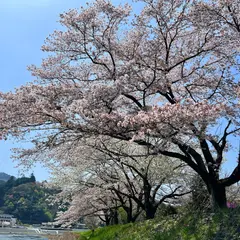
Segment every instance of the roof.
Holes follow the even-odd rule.
[[[13,216],[14,215],[6,214],[0,214],[0,218],[12,218]]]

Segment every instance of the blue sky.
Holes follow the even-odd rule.
[[[59,18],[59,14],[72,8],[78,8],[86,2],[85,0],[4,0],[0,0],[0,27],[1,31],[0,44],[0,51],[1,55],[0,62],[1,75],[0,86],[0,91],[9,91],[14,90],[14,88],[33,80],[30,74],[26,69],[27,65],[34,64],[39,65],[44,55],[40,50],[45,38],[56,29],[60,29],[60,24],[57,22]],[[10,149],[14,147],[20,147],[24,145],[21,143],[14,143],[8,140],[9,141],[0,141],[0,172],[5,172],[12,175],[19,176],[19,172],[15,165],[10,158],[11,154]],[[38,165],[33,171],[38,181],[40,181],[48,178],[48,174],[47,170],[42,168]],[[236,158],[237,150],[228,155],[230,162],[226,164],[226,169],[229,171],[233,168],[236,163]],[[122,1],[114,0],[115,3],[125,2],[128,0]]]
[[[14,88],[32,80],[30,73],[26,69],[27,65],[34,64],[39,65],[44,56],[40,49],[46,37],[56,29],[60,28],[60,24],[57,22],[59,18],[59,14],[71,8],[78,8],[86,1],[74,0],[0,0],[0,27],[1,31],[0,44],[0,51],[1,55],[0,62],[1,75],[0,86],[0,91],[9,91],[14,90]],[[19,176],[20,173],[16,167],[16,163],[13,163],[10,157],[11,153],[10,149],[14,147],[19,147],[24,145],[21,143],[14,143],[11,141],[0,141],[0,172],[5,172],[12,175]],[[47,170],[42,168],[38,165],[33,171],[38,181],[40,181],[48,178],[48,174]]]
[[[86,0],[5,0],[0,0],[0,28],[1,32],[0,43],[0,51],[1,55],[0,62],[1,77],[0,82],[0,91],[4,92],[14,90],[14,88],[18,87],[34,79],[26,69],[27,65],[34,64],[39,65],[42,59],[45,55],[40,51],[40,49],[44,42],[45,38],[55,30],[61,27],[58,22],[59,18],[59,14],[73,8],[78,8],[86,3]],[[0,172],[5,172],[11,175],[20,176],[19,170],[15,167],[17,163],[13,163],[11,159],[11,148],[24,146],[22,143],[14,143],[11,141],[0,141]],[[48,178],[48,171],[38,166],[28,173],[30,174],[33,171],[38,181],[40,181]],[[120,1],[114,0],[113,3],[118,3],[127,2],[127,0]]]

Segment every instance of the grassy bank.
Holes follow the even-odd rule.
[[[177,215],[141,222],[132,224],[118,225],[95,229],[95,232],[89,231],[76,234],[73,233],[53,239],[56,240],[94,240],[240,240],[240,210],[234,209],[220,211],[216,214],[201,214],[196,212],[194,213],[182,215],[183,216]]]
[[[80,239],[83,240],[150,240],[240,240],[240,213],[239,209],[231,209],[218,212],[217,214],[203,214],[197,213],[187,214],[183,216],[169,216],[161,219],[157,219],[133,224],[119,225],[106,227],[97,229],[93,232],[90,231],[81,233]]]

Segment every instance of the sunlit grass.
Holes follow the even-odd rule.
[[[227,210],[222,210],[214,214],[209,213],[207,214],[202,214],[198,212],[185,214],[181,216],[178,215],[165,217],[160,219],[156,219],[132,224],[118,225],[101,228],[99,228],[94,231],[88,231],[80,234],[80,240],[220,240],[240,240],[240,209],[225,209]]]

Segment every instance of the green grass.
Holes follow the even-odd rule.
[[[79,239],[83,240],[87,239],[96,240],[101,240],[99,239],[110,240],[117,239],[120,237],[122,237],[122,234],[127,232],[128,229],[132,229],[133,228],[132,225],[134,224],[127,224],[125,225],[117,225],[100,228],[96,229],[93,233],[92,231],[88,231],[83,233],[81,233],[82,238]]]
[[[186,214],[183,216],[170,216],[159,219],[150,220],[132,224],[118,225],[101,228],[96,229],[94,232],[88,231],[80,234],[80,240],[240,240],[240,210],[234,209],[236,210],[227,210],[221,211],[213,215],[207,216],[199,213],[191,214]]]

